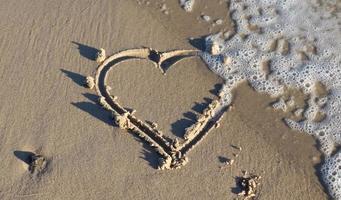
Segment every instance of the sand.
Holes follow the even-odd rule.
[[[255,93],[245,83],[238,88],[232,109],[225,113],[219,128],[213,129],[201,143],[188,154],[189,162],[182,169],[168,170],[157,170],[158,154],[147,144],[132,134],[113,126],[111,115],[97,104],[98,97],[94,91],[83,87],[85,77],[92,74],[97,67],[96,54],[100,48],[105,48],[107,56],[122,50],[145,46],[164,51],[179,49],[195,49],[188,41],[188,37],[199,37],[230,26],[225,4],[217,2],[215,6],[205,8],[204,1],[197,0],[191,13],[185,12],[176,1],[167,2],[168,15],[161,11],[159,1],[150,1],[149,5],[139,5],[136,0],[118,1],[19,1],[3,2],[1,7],[0,38],[0,73],[1,79],[0,92],[0,146],[1,164],[0,199],[236,199],[240,188],[236,187],[236,178],[242,176],[242,169],[263,177],[257,193],[259,199],[328,199],[326,194],[316,174],[320,156],[313,138],[289,129],[281,120],[284,114],[272,110],[269,106],[272,100],[265,95]],[[122,64],[110,74],[109,84],[123,107],[136,109],[136,115],[141,119],[157,122],[159,129],[164,131],[165,135],[182,137],[184,128],[194,123],[194,114],[201,111],[215,96],[222,80],[209,71],[199,58],[190,58],[168,68],[166,77],[146,61],[134,61]],[[47,159],[46,169],[37,175],[28,171],[27,158],[34,153],[42,155]],[[213,26],[200,18],[201,14],[209,15],[213,20],[222,19],[224,24]],[[229,159],[234,159],[234,164],[221,168]],[[230,145],[242,147],[241,151]]]

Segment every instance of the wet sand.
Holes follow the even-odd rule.
[[[269,105],[272,100],[265,95],[255,93],[245,84],[238,87],[232,108],[224,115],[219,128],[212,130],[204,141],[188,154],[189,163],[180,169],[160,171],[156,169],[159,155],[139,138],[112,125],[111,115],[98,105],[96,93],[82,86],[85,76],[92,74],[96,67],[95,56],[99,48],[104,48],[109,55],[120,50],[145,46],[164,51],[176,49],[195,49],[188,41],[188,37],[197,37],[209,34],[211,25],[197,18],[202,13],[225,20],[223,25],[212,28],[212,32],[230,27],[225,7],[217,1],[214,7],[200,8],[204,1],[197,1],[193,13],[185,13],[175,1],[166,3],[170,11],[167,16],[159,10],[159,1],[150,1],[150,6],[140,5],[135,0],[121,1],[17,1],[3,3],[1,7],[0,38],[0,73],[1,77],[0,94],[0,154],[2,158],[0,173],[0,199],[230,199],[237,198],[236,177],[240,177],[243,169],[262,177],[257,199],[328,199],[315,173],[320,154],[316,149],[314,138],[287,128],[281,120],[283,114],[272,110]],[[194,113],[199,112],[213,99],[222,80],[209,71],[199,58],[190,58],[170,67],[165,77],[149,63],[142,61],[134,61],[122,64],[110,74],[110,83],[113,92],[124,107],[136,109],[138,118],[157,122],[167,136],[182,136],[182,129],[194,122]],[[48,159],[47,169],[38,176],[31,176],[24,161],[31,152],[42,154]],[[220,169],[224,162],[231,158],[235,160],[233,164]],[[241,152],[231,145],[242,146]]]

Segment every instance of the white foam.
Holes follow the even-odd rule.
[[[179,0],[180,6],[187,12],[191,12],[193,9],[193,5],[194,7],[195,0]]]
[[[209,22],[211,19],[211,17],[207,15],[202,15],[201,17],[204,21]]]
[[[341,145],[341,60],[341,18],[340,5],[335,0],[323,1],[325,2],[306,0],[251,0],[239,1],[231,0],[230,9],[234,11],[232,17],[236,23],[236,34],[228,40],[224,41],[221,34],[206,37],[206,51],[200,55],[212,71],[224,78],[226,82],[224,89],[226,93],[225,101],[228,105],[233,97],[230,92],[240,81],[247,80],[256,91],[265,92],[273,96],[277,96],[283,93],[285,86],[295,87],[310,95],[310,99],[307,101],[308,109],[303,113],[306,120],[299,122],[286,119],[288,126],[316,136],[321,144],[321,149],[326,157],[322,169],[323,179],[329,189],[331,195],[337,199],[341,199],[341,151],[334,153],[336,146]],[[315,82],[321,82],[331,91],[327,97],[319,98],[314,91]],[[321,122],[315,122],[314,117],[318,111],[326,113],[326,118]],[[260,67],[260,63],[265,60],[270,60],[270,68],[268,72]],[[287,106],[280,102],[274,107],[283,109]],[[339,7],[335,10],[334,5]]]

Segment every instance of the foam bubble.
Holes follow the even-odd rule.
[[[187,12],[191,12],[193,9],[193,5],[194,7],[195,0],[180,0],[179,2],[181,7]]]
[[[248,0],[242,1],[232,0],[230,4],[231,13],[236,25],[235,35],[224,40],[221,34],[207,36],[206,41],[206,51],[202,52],[201,56],[213,72],[225,79],[224,91],[226,92],[225,99],[227,105],[232,101],[231,91],[239,82],[247,80],[256,91],[265,92],[274,97],[282,97],[280,101],[272,106],[278,109],[285,109],[302,104],[306,105],[293,111],[293,115],[303,115],[306,120],[297,122],[291,119],[284,119],[288,126],[315,136],[321,142],[321,151],[326,155],[322,170],[323,178],[332,196],[341,199],[341,153],[340,149],[333,156],[336,146],[341,145],[341,57],[339,53],[341,49],[341,20],[340,4],[335,0],[324,1],[290,0],[277,1],[273,0]],[[308,97],[299,103],[297,98],[287,99],[283,95],[288,88],[296,88]]]

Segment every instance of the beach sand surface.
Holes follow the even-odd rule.
[[[0,86],[0,178],[0,199],[8,200],[19,199],[64,199],[237,199],[236,178],[242,176],[242,170],[262,176],[257,199],[328,199],[316,173],[320,156],[313,137],[291,130],[282,123],[282,113],[273,111],[269,106],[272,99],[264,94],[256,94],[245,82],[236,89],[234,102],[230,110],[225,113],[219,128],[212,130],[204,141],[188,154],[189,163],[181,169],[161,171],[157,169],[158,154],[140,139],[112,125],[110,114],[98,105],[96,93],[82,86],[86,75],[92,75],[97,65],[94,59],[99,48],[105,48],[108,55],[121,50],[146,46],[162,51],[177,49],[195,49],[187,40],[191,37],[199,37],[221,29],[230,28],[226,5],[215,0],[206,9],[203,1],[198,0],[193,14],[184,12],[175,1],[166,2],[170,14],[166,15],[159,8],[161,1],[151,1],[148,6],[134,0],[96,1],[85,0],[31,1],[1,1],[0,22],[0,75],[2,82]],[[213,99],[222,80],[211,72],[199,58],[188,58],[170,67],[165,76],[149,62],[139,60],[121,64],[111,72],[109,82],[113,92],[124,107],[138,110],[135,115],[144,120],[156,121],[168,137],[182,137],[184,128],[195,122],[195,113],[200,111]],[[46,170],[38,176],[31,175],[24,160],[32,153],[44,154],[48,161]],[[199,19],[201,12],[216,18],[224,19],[224,24],[217,28]],[[235,159],[234,164],[221,169],[227,159]],[[231,145],[242,146],[241,152]]]

